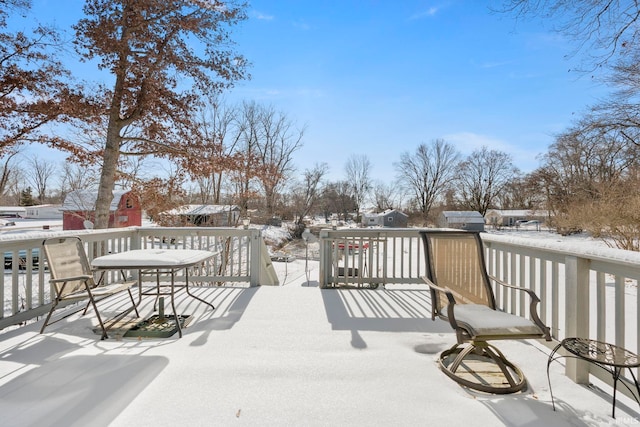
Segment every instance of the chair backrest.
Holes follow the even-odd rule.
[[[427,277],[436,285],[451,291],[458,303],[484,304],[495,310],[495,300],[486,269],[482,242],[478,232],[460,231],[428,230],[430,231],[421,231],[427,260]],[[437,298],[435,290],[432,294],[432,300],[435,305],[434,312],[440,314],[448,302],[441,292]]]
[[[82,241],[77,237],[54,237],[45,240],[43,243],[44,250],[47,260],[51,279],[61,279],[82,276],[92,276],[92,272]],[[56,290],[59,297],[63,297],[74,292],[85,289],[84,280],[75,280],[67,282],[63,287],[64,282],[55,283]],[[62,294],[59,291],[63,289]]]

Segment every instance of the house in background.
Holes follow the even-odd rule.
[[[93,192],[81,190],[78,190],[68,193],[61,208],[63,220],[63,230],[78,230],[92,228],[95,220],[95,205],[97,198],[97,192]],[[117,228],[142,225],[142,210],[139,200],[130,192],[125,190],[113,191],[113,198],[110,205],[109,222],[109,228]]]
[[[485,219],[478,211],[443,211],[438,218],[438,227],[459,229],[471,231],[484,231]]]
[[[61,210],[62,206],[61,205],[45,204],[43,205],[39,205],[29,206],[25,207],[24,218],[29,219],[62,219],[63,215]]]
[[[0,206],[0,217],[5,218],[18,218],[23,217],[26,211],[25,206]]]
[[[161,214],[163,222],[171,224],[175,226],[185,226],[189,225],[219,227],[237,226],[239,222],[241,211],[239,207],[235,205],[203,205],[192,204],[179,207]]]
[[[550,216],[548,211],[527,209],[517,210],[507,210],[489,209],[485,215],[486,223],[495,227],[510,226],[516,226],[519,222],[537,220],[543,222]]]
[[[389,209],[379,213],[364,213],[362,217],[362,226],[373,226],[388,227],[403,228],[408,226],[408,215],[396,209]]]

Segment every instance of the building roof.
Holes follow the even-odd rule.
[[[61,208],[62,211],[92,211],[95,209],[95,205],[97,198],[97,192],[82,190],[76,190],[67,194]],[[113,198],[110,205],[110,211],[114,211],[117,210],[118,205],[123,195],[129,192],[128,190],[113,190]]]
[[[369,218],[376,217],[383,217],[392,213],[395,212],[403,216],[407,217],[409,216],[404,213],[396,209],[387,209],[387,210],[377,213],[366,213],[362,216],[365,216]]]
[[[25,212],[26,208],[23,206],[0,206],[0,213],[18,213]]]
[[[55,208],[60,208],[61,206],[62,205],[54,204],[42,204],[40,205],[35,205],[27,206],[24,208],[29,209],[36,209]]]
[[[457,222],[474,223],[484,223],[484,217],[477,211],[444,211],[440,214],[449,220],[456,220]]]
[[[211,215],[233,211],[240,211],[239,207],[236,205],[218,205],[196,204],[187,204],[189,205],[184,205],[166,212],[163,214],[170,215]]]
[[[445,217],[449,217],[454,218],[454,217],[465,218],[482,218],[482,215],[477,211],[443,211],[442,213]]]
[[[491,209],[487,211],[487,215],[494,214],[504,217],[516,217],[539,216],[547,216],[549,211],[530,209],[517,209],[505,210],[495,209]]]

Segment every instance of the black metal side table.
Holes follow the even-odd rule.
[[[612,417],[615,418],[616,395],[618,381],[623,370],[628,368],[636,388],[636,392],[640,395],[640,386],[633,370],[635,368],[640,367],[640,362],[637,355],[621,347],[611,344],[599,341],[589,339],[572,337],[563,339],[552,351],[549,356],[547,366],[547,377],[552,400],[553,408],[555,412],[555,404],[549,374],[549,367],[551,362],[561,357],[574,357],[591,363],[605,370],[611,374],[613,379],[613,402]],[[636,401],[640,404],[640,401],[628,385],[623,381],[622,383],[631,393]],[[556,354],[561,347],[570,353],[566,356]]]

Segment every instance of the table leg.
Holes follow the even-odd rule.
[[[613,392],[612,413],[612,418],[616,419],[615,418],[616,398],[617,387],[617,383],[621,373],[622,369],[618,367],[613,367],[615,368],[611,369],[611,373],[613,378]]]
[[[171,269],[171,304],[174,316],[174,319],[176,323],[180,339],[182,336],[182,331],[179,316],[176,310],[175,303],[174,294],[175,296],[175,270]]]
[[[612,417],[615,418],[616,397],[617,383],[618,382],[622,372],[625,369],[622,367],[616,367],[610,370],[612,375],[614,383],[613,388],[613,402]],[[640,397],[640,386],[634,373],[632,367],[629,367],[629,371],[632,377],[634,384],[636,388],[636,392]],[[636,396],[628,385],[623,382],[622,384],[630,391],[632,396],[636,402],[640,404],[640,400]],[[604,369],[607,369],[603,366],[600,366]]]
[[[553,410],[555,411],[555,404],[550,379],[550,375],[549,371],[551,363],[555,360],[554,357],[555,354],[562,345],[560,342],[554,349],[553,349],[549,356],[547,364],[547,376],[550,394],[551,396]]]
[[[632,395],[638,404],[640,405],[640,385],[636,376],[635,377],[634,368],[632,367],[628,367],[629,371],[632,377],[636,389],[637,397],[635,394],[634,395],[632,390],[630,390]],[[629,388],[628,385],[627,388]]]
[[[210,303],[190,293],[188,285],[189,281],[189,274],[188,269],[185,269],[185,286],[187,294],[191,297],[208,305],[213,309],[215,309],[215,307]]]

